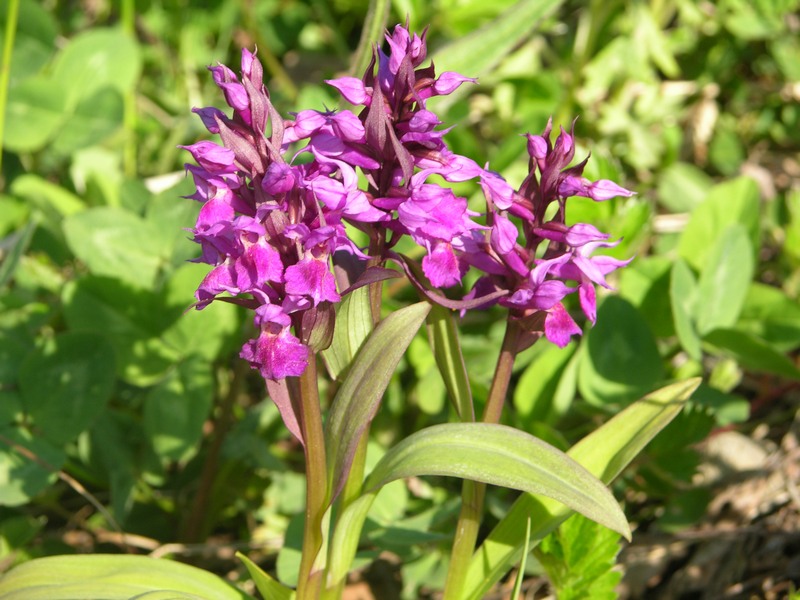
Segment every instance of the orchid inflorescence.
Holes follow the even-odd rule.
[[[436,76],[433,65],[425,66],[426,39],[399,25],[387,37],[389,55],[378,48],[363,78],[344,77],[327,82],[361,112],[302,110],[286,121],[272,104],[263,80],[263,69],[255,54],[243,49],[240,77],[223,64],[209,68],[233,112],[232,118],[216,108],[194,109],[210,133],[220,135],[222,146],[205,140],[186,147],[198,165],[186,165],[197,186],[192,198],[204,202],[192,234],[203,250],[199,260],[213,266],[195,293],[200,310],[224,293],[254,310],[258,337],[245,343],[240,354],[269,381],[302,374],[314,353],[328,346],[333,332],[334,306],[342,297],[331,265],[335,253],[343,253],[371,268],[395,259],[423,294],[452,308],[505,306],[531,337],[543,335],[562,348],[580,329],[561,303],[567,295],[577,291],[583,313],[593,323],[596,316],[595,285],[609,287],[604,276],[629,262],[592,254],[595,249],[618,244],[589,224],[566,225],[566,199],[578,195],[600,201],[633,193],[608,180],[590,181],[581,176],[588,159],[569,167],[575,153],[574,135],[562,128],[553,145],[550,122],[541,136],[528,134],[529,173],[517,191],[499,175],[448,149],[439,117],[425,105],[428,98],[450,94],[462,84],[476,80],[449,71]],[[478,181],[486,198],[486,214],[475,213],[451,188],[431,180],[450,182]],[[403,236],[408,236],[426,251],[420,267],[427,283],[393,249]],[[430,290],[458,285],[470,267],[483,273],[460,303]],[[368,234],[369,247],[359,247],[348,235],[345,223]]]

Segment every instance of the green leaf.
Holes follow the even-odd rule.
[[[514,391],[514,405],[522,419],[527,422],[533,421],[553,423],[565,412],[572,400],[569,394],[557,394],[564,379],[563,375],[575,353],[575,344],[562,349],[552,345],[545,348],[530,364],[522,374]],[[556,404],[557,399],[563,400],[563,404]]]
[[[62,155],[69,155],[80,149],[86,148],[102,141],[115,131],[122,125],[123,113],[123,98],[118,90],[107,87],[96,91],[93,95],[81,99],[55,137],[51,146],[54,151]]]
[[[141,59],[139,47],[133,38],[120,29],[110,28],[93,28],[72,38],[57,56],[53,66],[53,76],[64,88],[68,106],[74,107],[83,99],[91,97],[101,89],[109,87],[123,94],[133,89],[141,70]]]
[[[422,302],[404,308],[392,313],[378,325],[359,351],[346,378],[333,400],[325,432],[329,485],[333,499],[344,483],[362,433],[374,416],[384,392],[401,358],[430,310],[430,304]]]
[[[586,470],[557,449],[526,433],[507,426],[483,423],[448,423],[425,428],[409,436],[388,451],[365,481],[364,488],[367,492],[373,491],[396,479],[422,475],[454,476],[490,484],[544,495],[564,503],[581,513],[627,536],[631,535],[625,517],[610,491]]]
[[[427,328],[430,345],[438,368],[446,387],[452,403],[462,421],[473,421],[475,417],[471,391],[469,381],[458,335],[458,331],[453,320],[453,312],[439,305],[433,305],[427,319]]]
[[[30,220],[24,228],[18,232],[2,241],[4,247],[0,252],[2,259],[0,263],[0,287],[4,286],[13,276],[19,262],[22,256],[27,250],[38,224],[36,218]]]
[[[699,361],[702,357],[701,342],[695,326],[693,316],[696,312],[696,306],[698,302],[698,288],[696,280],[689,266],[684,260],[679,258],[674,263],[671,270],[669,291],[676,334],[682,346],[689,356]]]
[[[29,503],[31,499],[55,482],[58,471],[66,460],[65,452],[46,439],[34,436],[24,429],[5,427],[0,430],[0,506],[19,506]],[[4,580],[0,577],[0,592]]]
[[[752,334],[768,342],[772,347],[781,352],[789,352],[800,346],[800,304],[779,288],[769,285],[753,282],[749,287],[747,296],[736,328]]]
[[[152,385],[161,379],[169,368],[184,355],[163,341],[161,337],[171,320],[178,319],[183,310],[164,307],[156,293],[132,287],[117,279],[88,276],[68,282],[62,294],[65,318],[70,328],[105,335],[114,347],[121,377],[130,383],[141,386]],[[193,348],[188,348],[186,354],[192,353]]]
[[[625,409],[573,446],[567,454],[604,483],[609,484],[680,411],[700,383],[700,378],[668,385],[648,395]],[[522,494],[479,548],[470,565],[463,588],[471,591],[465,598],[479,600],[518,561],[525,542],[524,533],[526,519],[530,518],[534,528],[530,540],[536,543],[573,513],[569,508],[548,498],[539,498],[531,494]]]
[[[586,336],[582,352],[578,376],[578,386],[586,401],[599,405],[627,402],[652,389],[663,377],[663,366],[654,337],[640,313],[626,301],[618,297],[608,296],[598,308],[597,323]]]
[[[152,289],[159,270],[164,260],[157,245],[152,242],[156,235],[153,226],[136,215],[124,209],[115,207],[96,207],[70,217],[64,222],[64,229],[69,246],[75,255],[85,263],[94,274],[110,276],[145,289]]]
[[[660,174],[658,182],[658,198],[660,203],[672,212],[689,212],[702,202],[713,184],[713,180],[702,170],[696,166],[688,163],[676,162],[669,166]]]
[[[245,565],[258,590],[265,600],[293,600],[295,597],[295,592],[274,579],[265,572],[246,556],[238,551],[236,555]]]
[[[372,330],[372,318],[369,300],[369,286],[363,286],[346,295],[336,307],[336,324],[331,345],[320,353],[330,375],[334,380],[342,377]]]
[[[144,423],[145,431],[155,452],[163,459],[186,462],[197,452],[198,443],[202,437],[203,425],[208,417],[213,404],[214,381],[209,363],[196,358],[182,362],[168,376],[148,392],[144,406]]]
[[[753,249],[759,248],[760,227],[759,194],[757,184],[747,176],[739,178],[719,184],[713,187],[704,201],[695,208],[683,233],[679,245],[680,255],[695,269],[702,272],[707,262],[713,247],[719,237],[732,225],[740,224],[746,228]]]
[[[792,379],[800,379],[800,371],[793,361],[773,348],[769,343],[749,333],[731,329],[718,329],[711,332],[704,337],[704,341],[715,347],[718,351],[735,359],[746,368],[761,372],[771,373]]]
[[[489,73],[524,40],[537,30],[545,18],[554,13],[564,0],[520,0],[491,22],[472,33],[442,47],[433,54],[432,59],[439,71],[454,71],[469,77],[480,77]],[[458,91],[438,101],[437,107],[451,106],[467,86],[462,86]]]
[[[52,140],[67,118],[68,114],[65,95],[59,83],[49,78],[41,77],[34,77],[25,80],[10,90],[5,119],[5,128],[2,142],[5,149],[19,153],[34,152],[42,149]]]
[[[26,411],[43,437],[57,443],[64,443],[72,440],[89,427],[94,419],[104,410],[112,391],[115,378],[115,362],[113,349],[103,337],[88,333],[65,333],[58,336],[44,348],[35,350],[25,361],[20,369],[19,382],[22,400]]]
[[[614,569],[620,548],[618,534],[580,515],[574,515],[568,519],[554,532],[544,538],[536,552],[536,557],[545,569],[558,600],[574,600],[588,598],[599,600],[616,600],[617,596],[615,589],[622,577],[622,572]]]
[[[743,306],[754,271],[753,250],[744,227],[740,225],[733,225],[718,238],[708,258],[699,280],[697,302],[695,306],[695,319],[699,333],[704,334],[714,329],[731,327],[735,324]]]
[[[48,181],[36,174],[24,174],[14,180],[10,188],[11,193],[28,201],[46,212],[55,212],[62,217],[66,217],[81,211],[85,209],[85,205],[81,199],[64,188]]]
[[[68,555],[40,558],[24,563],[5,574],[0,581],[0,599],[5,600],[74,600],[78,598],[91,598],[95,600],[130,600],[134,598],[181,600],[244,600],[252,598],[236,589],[214,574],[186,564],[141,556],[96,554],[92,555]]]

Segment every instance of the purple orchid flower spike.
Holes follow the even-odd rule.
[[[272,383],[303,374],[314,353],[329,344],[333,326],[333,304],[340,300],[330,262],[332,253],[341,250],[366,259],[346,237],[341,219],[351,205],[365,202],[354,187],[355,176],[347,178],[348,188],[330,177],[337,167],[316,161],[296,166],[286,154],[289,144],[310,132],[317,136],[311,143],[340,157],[373,168],[377,163],[366,154],[358,154],[364,142],[363,124],[352,114],[301,112],[294,121],[285,122],[272,104],[263,82],[262,65],[254,54],[243,49],[239,76],[222,64],[209,69],[233,112],[230,117],[216,108],[195,109],[210,133],[220,135],[222,146],[207,140],[184,147],[198,164],[185,167],[195,180],[196,192],[190,197],[203,203],[193,234],[203,251],[199,260],[213,266],[196,292],[198,310],[225,294],[235,297],[226,299],[255,309],[254,323],[259,333],[243,347],[240,355]],[[294,422],[288,406],[280,406],[287,424]],[[311,154],[325,154],[315,147]]]
[[[591,255],[598,248],[616,246],[618,242],[608,242],[609,235],[588,224],[567,225],[565,218],[567,198],[581,195],[601,202],[616,196],[632,196],[632,192],[606,180],[592,182],[581,175],[588,159],[570,167],[575,153],[574,135],[562,129],[554,144],[549,140],[553,124],[549,121],[542,135],[526,135],[529,158],[529,173],[517,192],[498,175],[487,170],[480,180],[487,200],[487,224],[490,230],[474,243],[476,250],[464,254],[467,261],[487,273],[478,280],[468,297],[475,298],[490,290],[507,290],[508,294],[485,304],[489,306],[498,303],[511,309],[511,318],[520,321],[532,340],[543,333],[550,341],[561,347],[566,346],[572,335],[581,334],[581,329],[565,309],[562,301],[577,290],[582,310],[592,324],[596,319],[596,285],[609,287],[604,276],[631,261]],[[543,312],[545,318],[536,317]]]

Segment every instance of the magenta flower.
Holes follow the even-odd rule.
[[[588,224],[565,225],[566,200],[572,196],[585,196],[600,202],[616,196],[632,196],[631,192],[607,180],[592,182],[581,176],[587,160],[569,167],[574,155],[574,137],[562,129],[554,145],[550,143],[551,121],[542,136],[528,135],[529,173],[517,192],[498,175],[487,171],[480,181],[487,199],[489,231],[482,240],[476,240],[476,250],[465,254],[467,261],[488,273],[479,279],[467,298],[479,298],[493,291],[507,290],[508,294],[495,299],[484,306],[498,303],[511,309],[511,317],[533,326],[529,333],[541,333],[542,321],[531,318],[538,312],[544,312],[543,333],[550,341],[562,347],[581,330],[563,306],[562,300],[577,290],[582,310],[589,321],[594,323],[596,318],[595,284],[607,287],[606,275],[629,262],[591,254],[597,248],[614,246],[619,242],[608,242],[609,235]],[[520,242],[520,231],[514,219],[518,220],[524,240]],[[549,209],[555,203],[555,211]]]
[[[369,166],[377,164],[358,150],[364,142],[364,128],[354,115],[300,112],[295,121],[285,122],[274,108],[264,87],[262,66],[253,53],[243,49],[240,77],[223,65],[209,68],[233,112],[232,118],[215,108],[194,109],[210,132],[220,134],[222,146],[205,140],[184,148],[191,153],[197,165],[186,165],[196,184],[196,192],[190,197],[204,203],[193,231],[195,241],[203,246],[200,260],[213,266],[198,288],[196,308],[201,309],[224,293],[235,297],[230,300],[255,309],[254,322],[259,331],[257,338],[246,342],[240,354],[269,381],[302,374],[313,352],[323,348],[332,333],[333,303],[340,301],[329,258],[338,249],[364,257],[346,237],[341,219],[352,206],[365,203],[354,188],[354,174],[345,190],[342,183],[329,177],[334,168],[318,161],[296,166],[285,155],[290,144],[309,132],[316,136],[313,142],[333,155]],[[326,328],[321,336],[315,328]]]

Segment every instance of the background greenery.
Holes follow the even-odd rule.
[[[320,81],[346,72],[368,8],[366,0],[75,2],[22,0],[14,38],[3,140],[0,235],[0,570],[37,556],[73,552],[130,550],[176,556],[245,580],[230,549],[242,547],[291,586],[299,556],[299,513],[303,500],[302,454],[285,431],[259,377],[236,357],[251,320],[232,305],[219,303],[200,313],[186,310],[206,267],[186,262],[199,252],[186,236],[200,206],[179,196],[192,193],[181,167],[189,155],[176,147],[208,136],[190,108],[224,104],[205,67],[218,61],[237,68],[241,47],[258,48],[274,103],[281,112],[337,106],[338,97]],[[800,379],[796,356],[800,343],[800,24],[797,0],[628,1],[395,0],[389,25],[407,19],[418,32],[429,25],[428,45],[438,68],[480,77],[478,85],[431,105],[457,127],[447,136],[453,148],[519,182],[527,169],[523,132],[541,132],[549,116],[566,127],[574,118],[582,153],[592,152],[586,175],[618,181],[639,195],[600,204],[572,199],[568,215],[623,238],[613,255],[635,258],[600,305],[597,326],[562,351],[543,342],[521,356],[505,420],[564,449],[635,398],[671,380],[702,374],[705,383],[693,401],[616,486],[641,531],[675,531],[701,520],[711,492],[699,486],[685,492],[699,462],[694,445],[718,427],[749,430],[761,421],[790,419],[797,407],[780,400]],[[441,584],[458,503],[457,482],[433,479],[391,483],[378,499],[366,527],[361,566],[386,548],[400,559],[402,597],[415,598]],[[375,421],[370,458],[419,427],[448,420],[451,412],[426,339],[416,337]],[[618,546],[608,532],[573,533],[586,525],[575,523],[541,546],[530,572],[545,569],[563,597],[602,597],[620,578],[609,570]],[[503,331],[503,312],[470,313],[463,321],[464,352],[477,402],[487,393]],[[403,283],[387,286],[386,311],[414,300],[413,291]],[[488,497],[489,526],[514,498],[498,489]],[[0,28],[7,33],[8,2],[1,2]],[[480,209],[475,187],[458,188]],[[570,548],[577,538],[591,540],[590,548]]]

